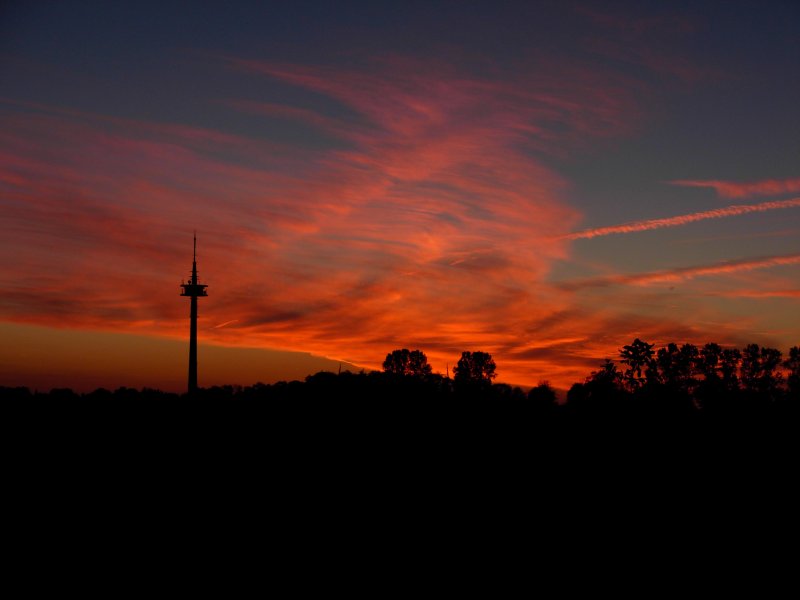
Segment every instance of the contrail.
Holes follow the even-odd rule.
[[[239,321],[238,319],[234,319],[219,324],[211,328],[215,329],[226,327],[226,326]]]
[[[734,216],[757,212],[763,212],[780,209],[800,207],[800,197],[792,199],[766,202],[757,204],[735,205],[711,210],[672,217],[631,222],[619,225],[590,229],[565,235],[562,239],[585,239],[614,234],[637,232],[683,225],[697,221]]]
[[[669,281],[675,281],[695,278],[695,277],[752,270],[784,265],[791,265],[800,263],[800,254],[768,257],[756,259],[717,263],[713,265],[675,269],[625,277],[627,283],[642,284]]]
[[[702,266],[679,268],[648,273],[625,275],[617,275],[572,282],[564,282],[557,286],[568,291],[594,287],[605,287],[611,285],[644,285],[663,282],[675,282],[703,276],[753,270],[778,266],[800,264],[800,254],[791,254],[736,261],[725,262]]]

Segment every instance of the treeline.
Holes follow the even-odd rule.
[[[575,412],[593,414],[636,414],[649,413],[667,416],[700,414],[707,415],[730,415],[783,414],[797,410],[800,399],[800,348],[792,346],[785,361],[779,350],[750,343],[742,349],[724,348],[715,343],[708,343],[701,347],[688,343],[680,346],[670,343],[656,351],[653,344],[637,339],[620,350],[618,363],[609,359],[582,383],[573,385],[567,395],[567,405]]]
[[[526,392],[520,388],[496,382],[496,364],[487,352],[463,352],[451,376],[433,373],[424,351],[399,349],[387,354],[382,371],[351,373],[318,372],[299,381],[243,386],[226,385],[200,389],[194,398],[147,388],[140,390],[122,387],[112,392],[101,388],[87,394],[78,394],[69,389],[57,388],[47,393],[32,392],[27,388],[0,388],[0,397],[6,400],[84,401],[93,403],[157,401],[202,401],[277,402],[372,403],[397,401],[413,405],[455,401],[519,403],[538,416],[575,415],[621,417],[660,416],[786,414],[800,406],[800,347],[791,347],[785,360],[780,350],[751,344],[742,349],[722,347],[714,342],[702,346],[669,344],[656,350],[654,345],[638,339],[620,349],[618,361],[608,360],[582,382],[572,386],[560,404],[550,383],[544,382]]]

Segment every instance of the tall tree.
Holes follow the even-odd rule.
[[[760,347],[756,344],[749,344],[743,349],[740,370],[743,387],[748,391],[760,395],[766,399],[775,397],[782,379],[782,374],[776,371],[781,364],[782,353],[775,348]]]
[[[736,348],[728,348],[723,350],[720,356],[720,371],[723,384],[726,390],[733,392],[739,389],[739,380],[737,375],[742,359],[742,354],[740,350]]]
[[[490,383],[496,376],[496,366],[492,356],[488,353],[480,351],[473,352],[465,351],[462,355],[454,369],[454,378],[456,382]]]
[[[729,396],[731,391],[726,386],[721,375],[723,362],[723,349],[718,343],[706,343],[700,350],[696,363],[697,374],[702,375],[702,380],[698,382],[695,393],[695,398],[700,408],[708,412],[717,412],[721,410],[730,409],[731,400]]]
[[[691,394],[696,382],[694,376],[697,372],[700,353],[695,345],[687,343],[679,347],[674,343],[669,343],[666,347],[659,349],[655,360],[658,370],[658,380],[672,390]]]
[[[653,345],[636,338],[630,345],[625,345],[620,352],[621,362],[629,366],[624,373],[624,378],[630,389],[635,390],[642,386],[645,380],[644,374],[648,370],[655,369],[653,357]]]
[[[723,350],[719,344],[715,343],[707,343],[700,349],[697,361],[697,368],[699,372],[705,380],[710,381],[719,379],[719,369]]]

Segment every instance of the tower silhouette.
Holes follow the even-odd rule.
[[[198,313],[197,302],[198,297],[207,295],[206,289],[207,285],[202,284],[198,284],[198,277],[196,263],[196,232],[193,238],[194,243],[193,262],[190,282],[180,284],[183,289],[181,296],[187,296],[191,298],[190,325],[190,344],[188,378],[188,391],[189,395],[194,395],[197,389],[197,317]]]

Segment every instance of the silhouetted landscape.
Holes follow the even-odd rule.
[[[170,439],[197,435],[193,448],[249,440],[271,444],[278,458],[317,438],[332,447],[358,439],[362,455],[388,435],[404,453],[425,437],[487,446],[576,431],[610,442],[616,433],[664,431],[675,446],[691,431],[729,431],[747,440],[762,423],[771,431],[797,423],[800,365],[800,117],[800,2],[335,2],[133,3],[87,2],[0,2],[0,387],[0,416],[6,432],[38,432],[65,442],[124,433],[133,454],[147,448],[155,431]]]
[[[632,422],[722,420],[796,416],[800,400],[800,347],[792,347],[785,359],[779,350],[751,344],[741,349],[724,348],[714,342],[700,346],[670,343],[660,348],[638,339],[620,349],[617,360],[607,360],[581,382],[575,383],[559,401],[556,391],[545,381],[527,391],[495,380],[497,367],[490,354],[483,352],[463,352],[451,376],[433,373],[422,350],[396,349],[386,356],[382,371],[333,373],[323,371],[307,376],[304,381],[281,381],[271,384],[213,386],[181,395],[148,388],[136,389],[121,387],[113,391],[101,388],[81,395],[67,388],[55,388],[47,392],[32,391],[25,387],[0,387],[3,402],[58,407],[92,406],[102,410],[116,407],[147,406],[155,411],[161,409],[231,405],[280,409],[319,411],[323,414],[360,419],[390,417],[394,410],[421,421],[435,414],[457,413],[466,407],[501,412],[539,422],[572,420]]]

